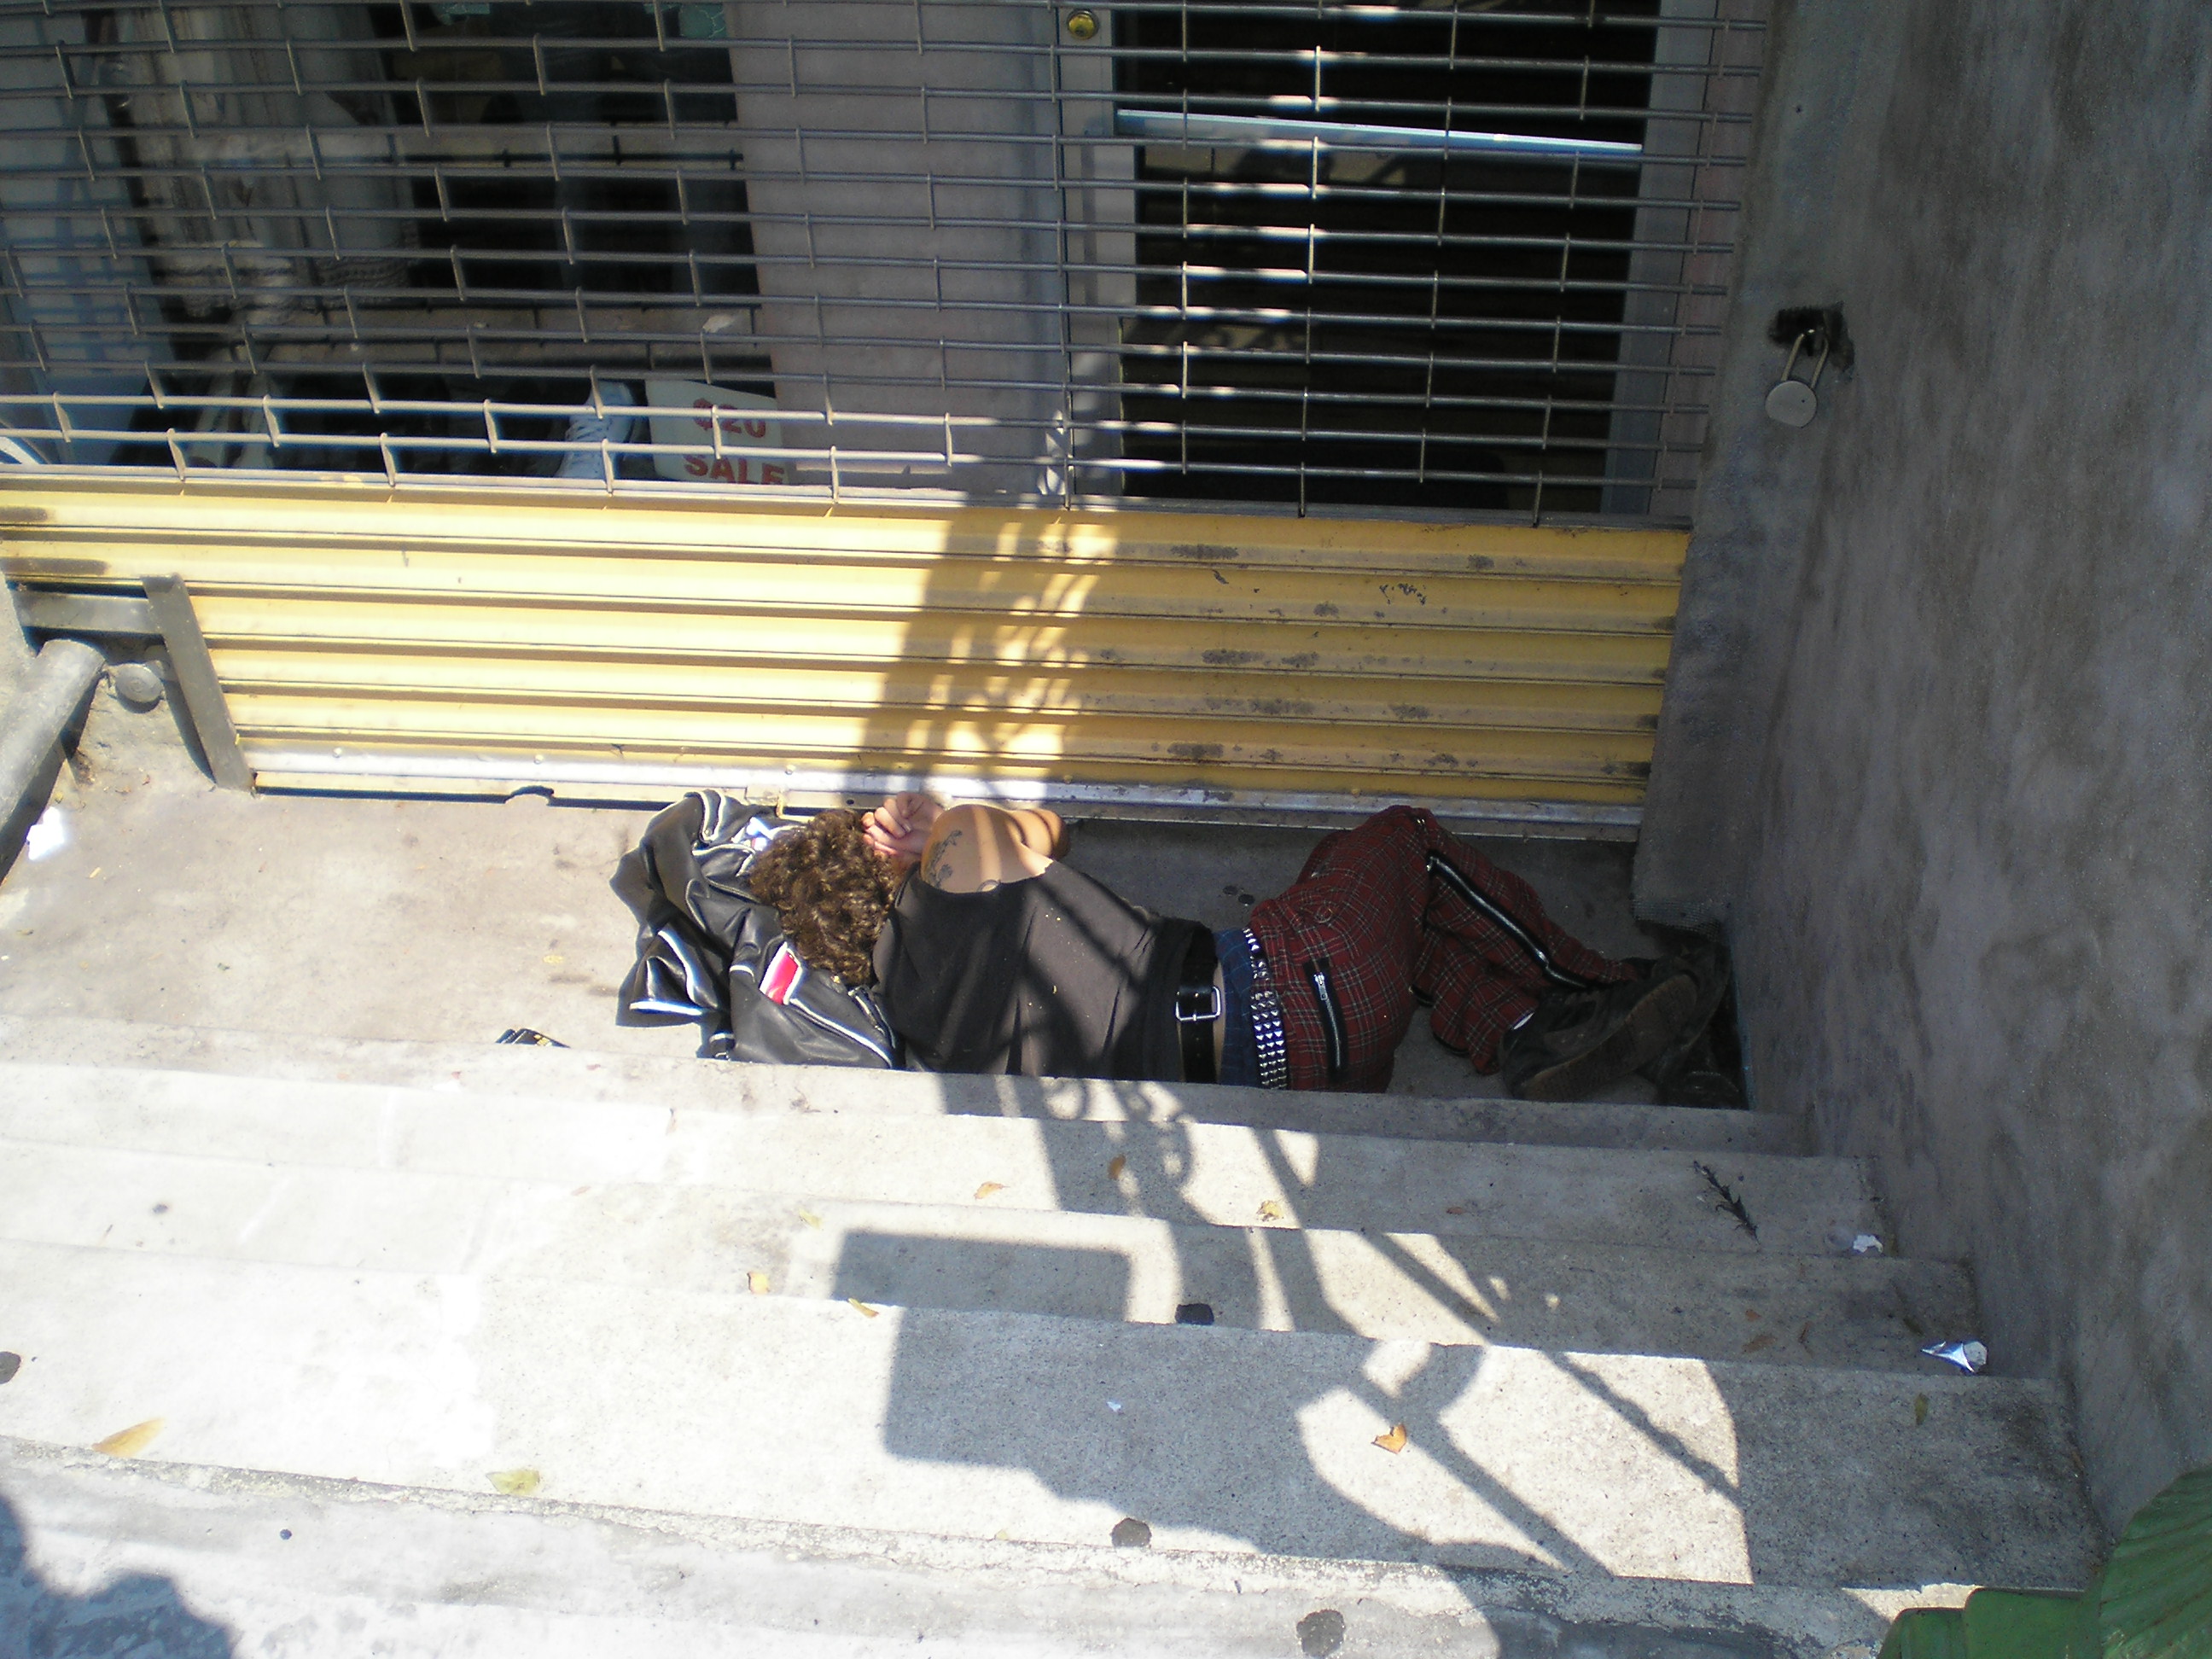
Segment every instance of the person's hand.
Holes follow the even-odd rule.
[[[926,794],[909,791],[893,796],[866,815],[863,831],[874,851],[895,863],[910,863],[919,859],[928,841],[930,832],[943,809],[940,804]]]

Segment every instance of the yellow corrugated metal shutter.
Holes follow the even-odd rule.
[[[1648,770],[1686,537],[1676,532],[1134,513],[749,507],[530,490],[42,483],[27,474],[0,492],[6,573],[19,586],[133,593],[147,576],[182,576],[193,599],[246,759],[264,787],[514,789],[642,799],[703,783],[813,801],[913,781],[1099,805],[1302,817],[1403,798],[1483,815],[1632,823]]]

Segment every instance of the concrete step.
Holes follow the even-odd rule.
[[[975,1115],[1157,1123],[1196,1121],[1409,1139],[1787,1154],[1810,1151],[1799,1121],[1739,1110],[1282,1092],[1200,1085],[882,1073],[833,1067],[777,1067],[611,1055],[583,1050],[362,1040],[100,1020],[0,1017],[0,1059],[61,1065],[204,1072],[299,1081],[344,1081],[577,1102],[651,1100],[678,1109],[784,1112],[793,1109],[876,1115]]]
[[[29,1141],[267,1161],[490,1176],[572,1185],[616,1182],[719,1185],[787,1194],[810,1204],[833,1199],[1144,1215],[1180,1222],[1565,1239],[1650,1247],[1826,1255],[1857,1232],[1881,1231],[1863,1168],[1853,1160],[1646,1150],[1483,1144],[1329,1135],[1198,1122],[1097,1121],[679,1109],[657,1103],[567,1101],[336,1082],[297,1082],[173,1070],[100,1068],[17,1061],[0,1066],[0,1136]],[[1742,1202],[1750,1227],[1717,1206],[1716,1181]]]
[[[1940,1371],[1918,1345],[1975,1328],[1974,1298],[1965,1273],[1951,1264],[1872,1258],[1730,1254],[1469,1237],[1204,1226],[1099,1213],[820,1200],[808,1211],[787,1197],[709,1187],[600,1183],[580,1187],[410,1171],[300,1166],[0,1140],[0,1238],[326,1267],[551,1279],[708,1291],[742,1290],[758,1272],[775,1294],[1174,1324],[1179,1306],[1199,1302],[1224,1327],[1346,1332],[1369,1337]]]
[[[901,1309],[629,1286],[268,1265],[12,1243],[0,1246],[9,1341],[24,1364],[0,1395],[0,1434],[78,1448],[155,1422],[145,1458],[482,1494],[495,1473],[535,1470],[547,1498],[784,1522],[1097,1547],[1125,1516],[1148,1523],[1153,1547],[1772,1586],[2079,1585],[2090,1571],[2099,1535],[2077,1487],[2059,1391],[2043,1382],[1363,1340],[1352,1336],[1113,1324],[1018,1314]],[[1395,1455],[1373,1443],[1397,1423],[1411,1437]]]
[[[850,1659],[1006,1656],[1007,1659],[1282,1659],[1302,1653],[1301,1622],[1342,1620],[1341,1659],[1421,1653],[1449,1659],[1822,1659],[1841,1643],[1876,1643],[1887,1620],[1910,1601],[1958,1602],[1963,1589],[1851,1590],[1689,1584],[1260,1555],[1036,1544],[759,1522],[143,1461],[130,1462],[17,1440],[0,1440],[0,1507],[29,1545],[28,1565],[0,1564],[0,1628],[28,1635],[31,1652],[80,1652],[52,1632],[97,1630],[102,1651],[311,1659],[370,1652],[392,1659],[722,1659],[733,1653]]]

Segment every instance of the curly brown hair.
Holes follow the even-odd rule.
[[[831,973],[848,985],[864,985],[873,980],[872,950],[901,884],[899,872],[870,846],[864,834],[862,814],[847,809],[822,813],[801,827],[782,834],[751,863],[744,878],[757,897],[775,908],[795,952],[807,966]]]

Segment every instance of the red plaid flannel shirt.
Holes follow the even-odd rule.
[[[1425,810],[1395,805],[1321,842],[1291,889],[1255,906],[1249,922],[1281,1002],[1291,1088],[1374,1091],[1388,1086],[1395,1050],[1409,1027],[1416,996],[1432,1004],[1431,1029],[1447,1046],[1466,1053],[1479,1073],[1495,1070],[1499,1041],[1557,981],[1513,933],[1468,898],[1449,873],[1431,872],[1431,854],[1543,946],[1557,969],[1595,984],[1633,978],[1636,969],[1589,950],[1551,922],[1528,885],[1453,836]]]

